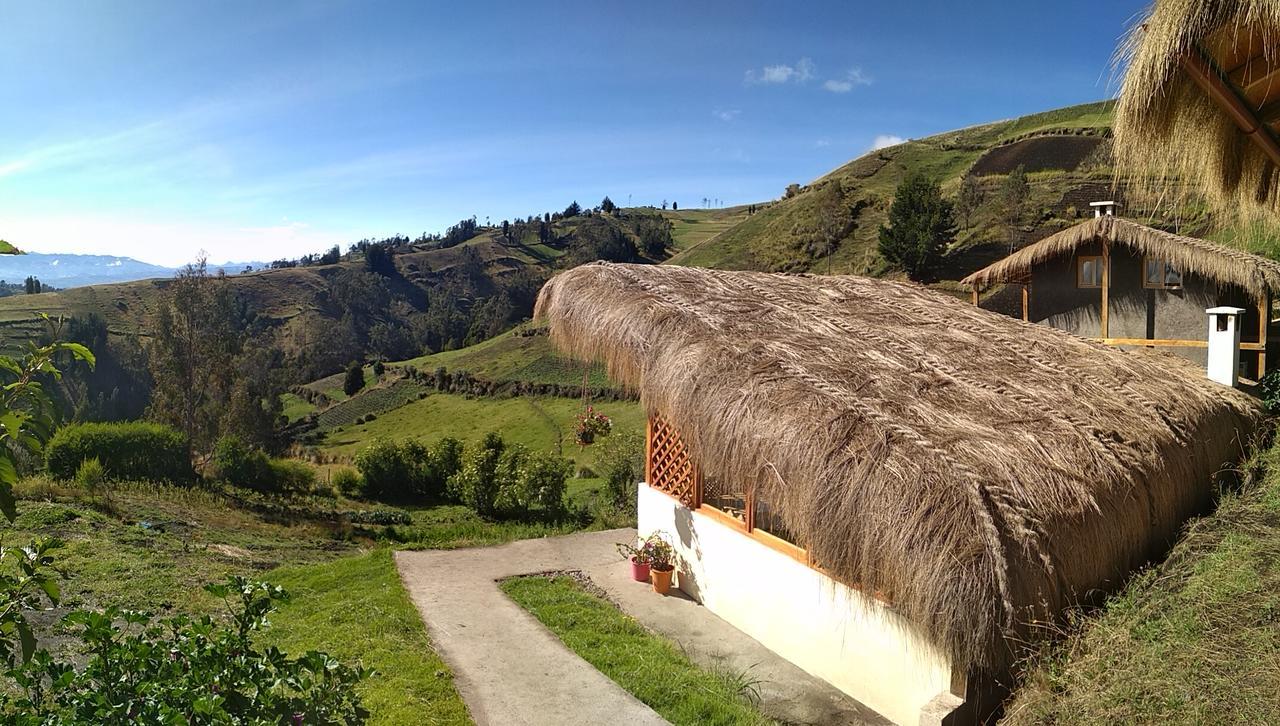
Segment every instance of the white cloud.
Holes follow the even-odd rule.
[[[718,109],[712,112],[714,116],[724,122],[731,122],[737,119],[741,112],[739,109]]]
[[[820,138],[815,143],[815,148],[823,148],[827,147],[831,145],[831,141],[826,138]]]
[[[15,174],[27,168],[30,164],[29,160],[25,159],[20,159],[5,163],[0,163],[0,177]]]
[[[868,76],[859,68],[851,68],[842,78],[834,79],[830,79],[824,82],[823,87],[827,91],[835,93],[845,93],[849,92],[858,86],[869,85],[872,83],[872,79]]]
[[[907,140],[897,135],[884,134],[875,136],[869,151],[874,151],[904,143]]]
[[[804,57],[793,65],[781,64],[766,66],[759,70],[751,69],[746,72],[744,80],[746,84],[768,84],[805,83],[813,77],[816,71],[816,67],[810,58]]]

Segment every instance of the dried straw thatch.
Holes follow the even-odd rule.
[[[592,264],[559,274],[540,293],[535,315],[548,321],[554,343],[576,358],[603,361],[613,379],[638,388],[647,411],[659,414],[679,431],[709,479],[738,483],[778,507],[785,523],[824,568],[842,581],[883,594],[961,667],[1003,667],[1034,622],[1053,618],[1094,588],[1108,588],[1172,539],[1186,516],[1209,501],[1212,477],[1224,463],[1237,460],[1261,413],[1250,397],[1211,382],[1192,364],[1160,354],[1121,351],[983,310],[920,286],[848,276],[816,277],[655,266]]]
[[[1203,277],[1222,285],[1236,285],[1260,300],[1267,292],[1280,290],[1280,262],[1207,241],[1158,230],[1119,217],[1105,216],[1093,218],[1052,235],[964,278],[962,283],[982,289],[997,283],[1021,279],[1036,265],[1053,258],[1074,253],[1080,246],[1103,240],[1132,249],[1140,254],[1154,256],[1168,261],[1181,271]]]
[[[1218,100],[1201,88],[1182,65],[1184,56],[1207,62],[1210,73],[1225,79],[1225,88],[1241,98],[1248,112],[1260,111],[1280,93],[1280,82],[1272,82],[1270,74],[1280,63],[1280,3],[1275,0],[1157,0],[1146,18],[1128,33],[1119,51],[1119,63],[1127,64],[1114,124],[1115,152],[1118,169],[1135,174],[1134,184],[1154,192],[1169,177],[1183,178],[1223,210],[1277,212],[1280,208],[1280,171],[1267,153],[1252,141]]]

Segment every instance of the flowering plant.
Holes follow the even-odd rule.
[[[576,441],[581,447],[594,443],[597,437],[608,435],[612,429],[612,423],[609,417],[595,411],[592,407],[588,406],[585,413],[578,416],[578,423],[576,429]]]
[[[657,570],[664,571],[673,569],[675,556],[674,548],[660,532],[654,532],[642,540],[638,540],[636,545],[621,543],[616,544],[617,551],[624,557],[638,564],[648,564]]]

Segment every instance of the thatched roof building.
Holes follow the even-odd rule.
[[[1134,26],[1120,49],[1120,60],[1128,65],[1117,108],[1114,130],[1116,160],[1122,169],[1147,177],[1149,185],[1161,184],[1160,178],[1183,178],[1223,209],[1280,211],[1280,147],[1276,134],[1280,121],[1280,3],[1275,0],[1157,0],[1147,18]]]
[[[817,564],[841,581],[881,595],[961,667],[997,669],[1007,665],[1018,641],[1096,589],[1114,587],[1123,576],[1169,543],[1187,516],[1208,503],[1215,471],[1238,458],[1261,414],[1252,398],[1206,380],[1202,369],[1158,354],[1116,350],[1055,330],[991,313],[919,286],[850,276],[814,277],[656,266],[592,264],[553,277],[540,293],[535,314],[548,322],[553,340],[573,357],[604,362],[612,378],[638,389],[645,407],[678,430],[706,478],[732,481],[766,496]]]
[[[1269,292],[1280,291],[1280,262],[1207,241],[1155,229],[1116,216],[1102,216],[1087,220],[1025,247],[1017,252],[967,276],[961,282],[972,287],[986,288],[998,283],[1016,281],[1025,277],[1035,265],[1050,259],[1071,254],[1084,245],[1100,242],[1131,248],[1136,253],[1167,260],[1184,272],[1198,275],[1222,285],[1235,285],[1256,298],[1265,298]]]

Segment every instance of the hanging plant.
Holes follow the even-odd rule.
[[[584,414],[579,415],[576,430],[576,441],[581,447],[593,444],[597,438],[608,435],[612,429],[612,423],[609,417],[594,411],[593,407],[588,406]]]

